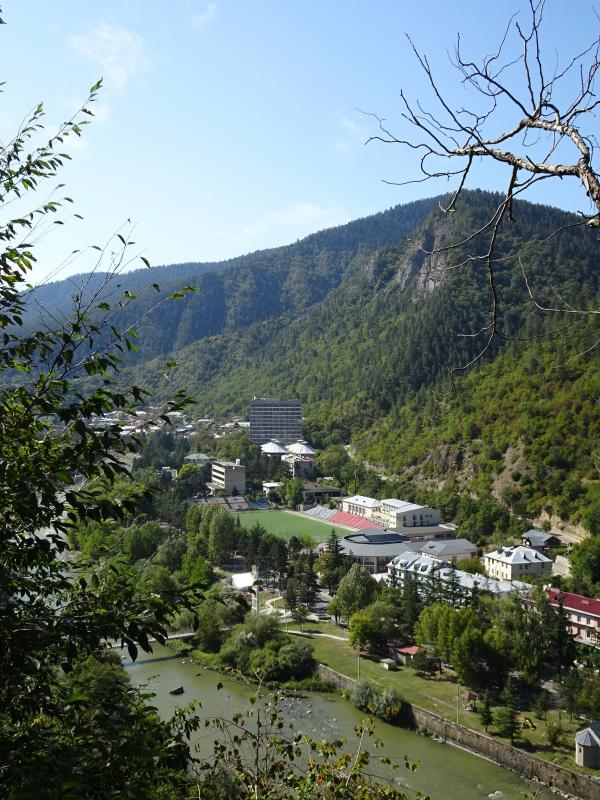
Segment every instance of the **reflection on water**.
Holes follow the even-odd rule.
[[[415,774],[401,767],[393,773],[393,780],[400,786],[430,794],[433,800],[522,800],[524,792],[533,790],[530,783],[492,763],[457,748],[384,723],[377,723],[376,732],[384,745],[376,754],[382,753],[403,765],[405,753],[411,761],[422,762]],[[163,717],[171,716],[176,707],[184,707],[194,700],[201,704],[200,715],[204,717],[224,717],[230,719],[232,715],[249,707],[254,689],[202,668],[181,655],[175,656],[166,648],[156,644],[152,655],[141,654],[136,664],[124,657],[124,663],[134,684],[141,685],[156,695],[152,703]],[[351,740],[361,715],[352,705],[338,696],[311,693],[307,698],[286,697],[282,699],[281,711],[286,721],[296,729],[318,740],[344,737]],[[199,752],[210,750],[216,733],[202,729],[193,742]],[[184,686],[184,694],[175,697],[168,692],[180,686]],[[540,800],[548,800],[554,796],[549,791],[539,794]],[[223,689],[217,690],[217,683],[223,683]]]

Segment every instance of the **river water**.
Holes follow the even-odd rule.
[[[514,774],[490,762],[455,747],[378,721],[376,728],[377,735],[385,745],[375,752],[372,746],[366,747],[372,752],[387,755],[402,766],[392,774],[394,781],[401,786],[429,794],[433,800],[522,800],[524,792],[531,792],[534,787]],[[196,699],[202,704],[200,716],[230,718],[235,712],[249,708],[249,699],[254,690],[194,664],[188,657],[176,656],[165,647],[155,644],[153,654],[142,654],[134,664],[124,655],[123,662],[134,685],[143,686],[155,693],[154,703],[162,717],[170,717],[177,706],[184,706]],[[340,696],[311,693],[304,699],[284,699],[282,714],[298,730],[319,740],[343,737],[352,740],[355,726],[361,718],[360,712]],[[215,733],[202,727],[194,744],[200,752],[211,747]],[[422,762],[414,774],[403,767],[405,753],[411,761]],[[180,686],[185,687],[184,695],[170,696],[169,691]],[[549,792],[539,794],[540,800],[556,797]],[[224,688],[217,690],[217,683],[222,683]]]

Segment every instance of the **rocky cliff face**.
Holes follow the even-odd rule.
[[[448,253],[445,249],[449,243],[449,219],[437,212],[414,236],[405,240],[404,246],[392,250],[387,248],[374,254],[369,260],[365,268],[365,277],[372,286],[381,281],[390,283],[401,289],[413,288],[428,292],[432,291],[444,281],[447,275]]]
[[[446,217],[435,216],[416,238],[408,240],[406,251],[398,267],[394,281],[402,288],[413,286],[418,289],[430,292],[443,282],[445,278],[448,260],[447,253],[444,249],[448,244],[449,223]]]

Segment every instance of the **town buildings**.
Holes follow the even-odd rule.
[[[235,463],[226,461],[217,461],[213,462],[212,467],[211,482],[210,486],[213,491],[221,491],[228,495],[242,495],[245,493],[246,473],[246,467],[240,464],[238,459]]]
[[[394,562],[400,552],[404,554],[411,552],[418,558],[422,556],[429,558],[432,564],[447,565],[463,558],[471,557],[477,554],[477,549],[472,543],[465,539],[454,540],[446,542],[427,541],[423,542],[412,542],[403,532],[368,527],[354,533],[350,533],[339,540],[341,551],[373,574],[386,573],[390,562]]]
[[[477,557],[477,547],[467,539],[462,538],[445,541],[437,541],[433,540],[416,543],[410,548],[425,555],[428,555],[437,560],[451,563],[455,563],[464,559]]]
[[[455,569],[450,565],[431,556],[416,552],[408,549],[394,558],[388,565],[387,573],[381,577],[388,583],[392,581],[392,576],[402,584],[409,577],[417,583],[417,587],[421,590],[431,581],[438,581],[440,586],[453,590],[466,596],[475,591],[479,591],[490,594],[499,599],[507,599],[516,588],[508,581],[491,579],[484,575],[470,573]]]
[[[561,541],[557,535],[534,529],[530,529],[522,535],[522,544],[545,554],[552,548],[556,548],[561,546]]]
[[[367,528],[355,533],[351,533],[340,539],[339,544],[342,553],[352,557],[353,561],[361,565],[372,574],[386,572],[387,565],[392,558],[405,547],[406,539],[403,535],[396,532],[388,531],[372,528]]]
[[[550,604],[556,607],[562,606],[567,617],[570,632],[574,637],[576,641],[597,647],[600,646],[599,634],[600,630],[600,600],[576,594],[561,591],[549,587],[547,594]]]
[[[303,507],[311,507],[321,502],[329,500],[331,498],[338,498],[344,496],[344,490],[338,487],[332,485],[309,481],[305,481],[303,486],[302,497],[302,503]]]
[[[539,577],[550,573],[552,566],[552,560],[538,551],[526,546],[520,545],[516,547],[503,547],[483,555],[483,564],[487,574],[493,578],[511,581]]]
[[[343,512],[363,517],[366,519],[373,519],[374,512],[378,510],[380,505],[380,501],[375,499],[359,495],[354,495],[344,498],[341,502],[341,507]]]
[[[285,444],[290,444],[302,438],[302,409],[300,400],[282,400],[278,398],[260,397],[254,397],[250,404],[250,438],[252,442],[261,445],[273,439],[278,440]]]
[[[402,533],[409,540],[415,542],[420,541],[454,539],[456,535],[456,525],[440,523],[440,514],[437,510],[424,506],[393,498],[380,500],[359,495],[354,495],[341,500],[341,507],[343,512],[372,521],[375,526]]]
[[[184,462],[190,464],[200,467],[203,467],[210,463],[210,457],[203,453],[196,452],[192,452],[184,457]]]
[[[385,527],[397,529],[409,527],[422,527],[438,525],[440,521],[440,512],[425,506],[393,498],[380,500],[378,507],[374,510],[372,518]]]

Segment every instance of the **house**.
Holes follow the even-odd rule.
[[[468,540],[462,538],[446,541],[436,541],[434,540],[412,545],[416,550],[424,555],[429,555],[436,560],[454,563],[467,558],[477,558],[477,547]]]
[[[534,529],[530,529],[522,535],[522,544],[538,551],[542,553],[546,553],[551,549],[556,548],[561,546],[561,541],[559,537],[554,534]]]
[[[322,484],[315,482],[305,481],[303,486],[302,499],[303,507],[307,508],[334,497],[341,497],[346,493],[341,488],[326,484]]]
[[[342,499],[341,506],[343,512],[354,515],[363,517],[367,519],[372,519],[374,512],[380,507],[380,501],[373,498],[357,495]]]
[[[597,721],[576,732],[575,738],[576,746],[575,760],[577,765],[595,769],[600,769],[600,721]]]
[[[280,458],[287,472],[292,477],[296,477],[304,479],[314,479],[316,472],[316,465],[314,456],[304,455],[292,452],[288,452]]]
[[[405,665],[413,661],[414,657],[423,649],[416,645],[411,645],[398,648],[395,648],[394,652],[397,660],[404,665]]]
[[[270,494],[272,490],[276,492],[283,486],[283,483],[278,481],[273,481],[269,482],[263,482],[262,485],[263,492],[267,498]]]
[[[210,457],[205,454],[197,452],[193,452],[184,457],[184,462],[190,464],[200,467],[206,466],[210,461]]]
[[[380,500],[380,505],[373,515],[374,519],[385,527],[397,529],[412,527],[420,527],[437,525],[440,521],[440,512],[428,507],[392,498]]]
[[[526,577],[539,577],[550,573],[552,566],[552,560],[535,549],[520,545],[515,547],[502,547],[484,555],[482,560],[487,574],[493,578],[511,581],[516,580],[521,580]]]
[[[551,605],[558,608],[561,604],[568,619],[569,629],[576,641],[596,647],[600,646],[600,600],[594,599],[581,595],[560,591],[550,587],[547,591],[548,599]]]
[[[237,495],[245,493],[246,471],[245,466],[241,465],[238,458],[237,462],[219,461],[213,461],[210,488],[214,491],[221,491],[228,495]]]

